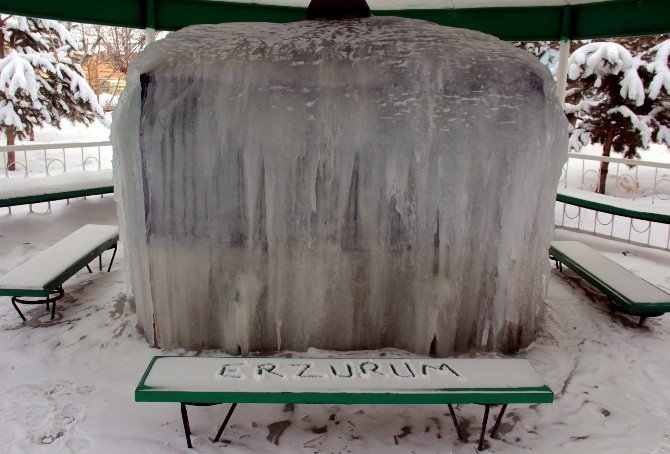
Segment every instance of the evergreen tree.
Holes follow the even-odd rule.
[[[52,20],[0,15],[0,130],[5,135],[8,146],[14,144],[15,140],[33,136],[34,128],[44,125],[59,126],[62,119],[89,124],[97,118],[105,118],[94,93],[85,79],[78,61],[79,53],[77,44],[68,31],[61,23]],[[8,170],[15,170],[13,153],[9,154]]]
[[[610,156],[611,152],[620,153],[626,158],[639,158],[638,149],[647,148],[651,141],[670,143],[667,123],[670,112],[670,73],[668,69],[668,54],[670,50],[670,40],[663,41],[652,47],[657,37],[629,39],[632,52],[617,42],[592,42],[578,48],[570,55],[568,75],[571,81],[566,96],[565,110],[571,125],[570,148],[577,151],[590,142],[603,145],[603,156]],[[605,193],[609,162],[602,162],[597,192]]]

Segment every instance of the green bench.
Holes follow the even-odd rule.
[[[112,170],[102,170],[98,171],[78,171],[50,177],[28,178],[0,178],[0,207],[6,207],[10,209],[14,206],[55,201],[87,196],[108,194],[114,192]]]
[[[553,241],[549,250],[550,258],[556,262],[556,267],[562,271],[562,265],[564,264],[581,277],[606,295],[617,309],[627,314],[640,317],[639,323],[641,327],[647,317],[660,316],[666,312],[670,311],[670,294],[667,293],[586,245],[577,241]]]
[[[576,189],[559,188],[556,199],[559,202],[609,214],[660,223],[670,224],[670,210],[666,207],[641,203],[636,203],[630,200]]]
[[[180,403],[183,424],[188,448],[192,446],[187,406],[203,406],[231,403],[230,408],[213,441],[218,442],[238,403],[293,404],[428,404],[447,405],[459,439],[464,440],[452,405],[457,404],[480,404],[486,406],[477,449],[482,450],[491,405],[502,405],[491,432],[491,438],[495,437],[508,404],[552,403],[553,392],[525,359],[470,359],[362,358],[328,359],[324,358],[196,357],[156,356],[151,361],[135,390],[135,401],[140,402],[171,402]]]
[[[94,258],[99,257],[100,270],[102,271],[102,261],[101,254],[108,249],[114,250],[108,269],[110,271],[116,252],[119,235],[117,226],[99,225],[88,224],[82,227],[76,231],[30,259],[7,274],[0,278],[0,296],[11,296],[12,303],[22,320],[27,321],[17,304],[46,304],[47,311],[51,308],[51,320],[55,315],[56,301],[64,297],[63,283],[85,266],[91,273],[92,271],[88,265]],[[27,300],[24,297],[39,298]]]

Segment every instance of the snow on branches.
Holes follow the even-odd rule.
[[[568,76],[571,80],[564,109],[571,125],[569,144],[571,150],[578,150],[589,143],[603,144],[603,156],[610,156],[610,152],[622,153],[625,158],[639,158],[638,148],[647,148],[652,141],[670,143],[670,130],[667,126],[670,119],[670,70],[667,63],[670,53],[670,39],[655,45],[662,37],[639,38],[629,47],[636,50],[635,54],[617,42],[592,42],[577,48],[571,55],[568,62]],[[604,193],[608,169],[605,161],[601,166],[598,192]]]
[[[651,141],[670,143],[670,131],[666,126],[670,108],[670,70],[667,63],[670,53],[670,40],[667,40],[636,56],[620,44],[613,42],[596,42],[585,44],[574,51],[569,58],[568,77],[573,81],[566,97],[565,111],[572,125],[570,144],[571,149],[577,150],[590,142],[604,144],[604,154],[609,155],[610,149],[629,158],[637,157],[637,147],[646,148]]]
[[[670,40],[667,40],[653,47],[649,52],[655,52],[655,56],[653,61],[646,65],[646,69],[655,76],[649,86],[649,97],[653,99],[657,98],[662,88],[664,88],[666,93],[670,93],[670,68],[668,64],[670,57]]]
[[[633,57],[628,50],[619,44],[611,42],[597,42],[587,44],[574,51],[569,59],[568,77],[574,80],[580,78],[585,79],[593,75],[595,76],[594,84],[596,88],[600,87],[604,78],[610,75],[619,75],[620,95],[634,101],[637,106],[642,105],[645,99],[643,82],[638,74],[638,69],[643,63],[641,59]]]
[[[5,133],[9,144],[15,138],[23,138],[30,135],[35,127],[47,124],[59,126],[61,120],[66,119],[90,124],[96,118],[104,119],[104,114],[93,91],[85,80],[82,70],[78,62],[80,55],[76,41],[62,24],[52,20],[0,15],[0,130]]]

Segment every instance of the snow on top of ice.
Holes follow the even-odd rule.
[[[338,22],[306,21],[283,24],[257,23],[234,23],[189,26],[148,46],[149,52],[141,52],[131,63],[129,72],[131,80],[141,74],[153,71],[167,73],[173,68],[175,73],[184,74],[187,68],[194,73],[228,62],[246,61],[250,63],[265,61],[296,67],[295,71],[303,71],[305,66],[319,66],[324,59],[347,60],[363,64],[375,61],[381,70],[408,65],[408,60],[419,62],[428,56],[437,61],[451,61],[466,70],[478,63],[495,60],[521,61],[532,66],[538,72],[547,70],[536,58],[520,52],[510,44],[478,31],[441,26],[430,22],[396,17],[372,17]],[[213,71],[208,78],[218,76]],[[277,74],[268,74],[269,79]]]
[[[578,241],[552,241],[552,246],[587,270],[595,277],[632,301],[640,303],[670,303],[670,295],[649,282],[634,274],[629,270],[582,243]]]
[[[13,289],[39,290],[57,277],[75,262],[81,259],[97,247],[118,235],[118,226],[88,224],[84,226],[16,268],[4,276],[0,277],[0,288]]]
[[[500,388],[541,387],[546,384],[532,366],[524,359],[464,359],[454,358],[436,359],[432,358],[420,359],[407,358],[397,359],[349,358],[345,359],[305,358],[266,358],[162,357],[157,359],[145,381],[145,385],[163,391],[232,392],[253,392],[276,393],[284,392],[363,393],[437,393],[447,390],[454,390],[472,388]]]
[[[78,171],[49,177],[39,178],[4,178],[0,179],[0,199],[7,199],[23,197],[96,188],[100,187],[113,186],[113,179],[112,170],[102,170],[98,171]]]

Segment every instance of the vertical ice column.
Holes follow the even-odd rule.
[[[232,353],[263,349],[354,349],[390,346],[443,355],[468,349],[512,351],[531,342],[543,307],[556,185],[565,156],[566,126],[549,71],[530,55],[492,37],[480,33],[406,19],[370,18],[330,22],[308,21],[291,24],[231,24],[188,27],[151,46],[132,61],[127,88],[115,113],[113,136],[130,277],[142,326],[150,339],[165,347],[220,348]]]

